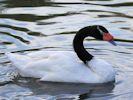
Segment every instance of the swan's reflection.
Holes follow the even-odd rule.
[[[112,96],[113,94],[111,93],[114,87],[114,82],[112,82],[104,84],[85,84],[75,83],[77,84],[73,83],[66,83],[50,82],[41,82],[35,79],[27,78],[21,78],[14,83],[18,85],[19,85],[19,86],[30,89],[33,93],[33,94],[38,95],[44,95],[42,94],[49,95],[53,95],[55,96],[64,94],[75,95],[75,94],[78,95],[81,100],[85,99],[86,98],[97,97],[108,96]]]

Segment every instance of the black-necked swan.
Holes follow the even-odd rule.
[[[88,53],[84,47],[83,42],[85,38],[89,36],[92,37],[93,37],[99,40],[103,40],[108,41],[114,45],[116,45],[113,41],[113,36],[110,34],[109,33],[107,29],[100,25],[94,25],[92,26],[88,26],[83,28],[78,31],[74,38],[73,43],[73,47],[75,52],[71,51],[39,51],[23,55],[15,53],[6,53],[6,54],[12,63],[18,70],[21,76],[25,77],[29,77],[38,78],[42,81],[61,82],[83,83],[105,83],[116,80],[115,79],[115,71],[112,66],[112,65],[105,61],[96,57],[95,57]]]

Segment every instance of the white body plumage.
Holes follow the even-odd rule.
[[[95,57],[86,64],[85,64],[78,59],[76,54],[74,52],[70,51],[37,51],[39,52],[30,53],[26,55],[24,55],[13,53],[6,53],[6,54],[10,60],[18,70],[21,76],[25,77],[29,77],[40,78],[40,80],[45,81],[60,82],[64,82],[83,83],[104,83],[112,81],[115,79],[115,72],[111,64],[108,63],[101,59],[99,59]]]

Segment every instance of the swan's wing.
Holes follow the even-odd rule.
[[[31,77],[40,78],[46,75],[47,74],[52,72],[53,70],[53,69],[50,62],[49,63],[48,59],[44,60],[39,60],[34,62],[34,61],[27,64],[24,69],[20,69],[21,71],[21,75],[24,77]]]

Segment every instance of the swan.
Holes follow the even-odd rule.
[[[96,57],[95,57],[85,50],[87,49],[84,48],[83,41],[84,39],[89,36],[97,39],[100,40],[108,41],[114,45],[116,45],[114,41],[113,42],[113,37],[108,31],[106,28],[100,25],[91,25],[93,26],[88,26],[81,29],[77,32],[73,40],[73,45],[74,51],[37,51],[32,53],[24,54],[20,54],[7,52],[6,54],[9,59],[12,63],[18,70],[19,74],[23,77],[28,77],[39,78],[41,82],[42,81],[59,82],[84,83],[105,83],[110,82],[115,80],[115,71],[111,64],[103,60]]]

